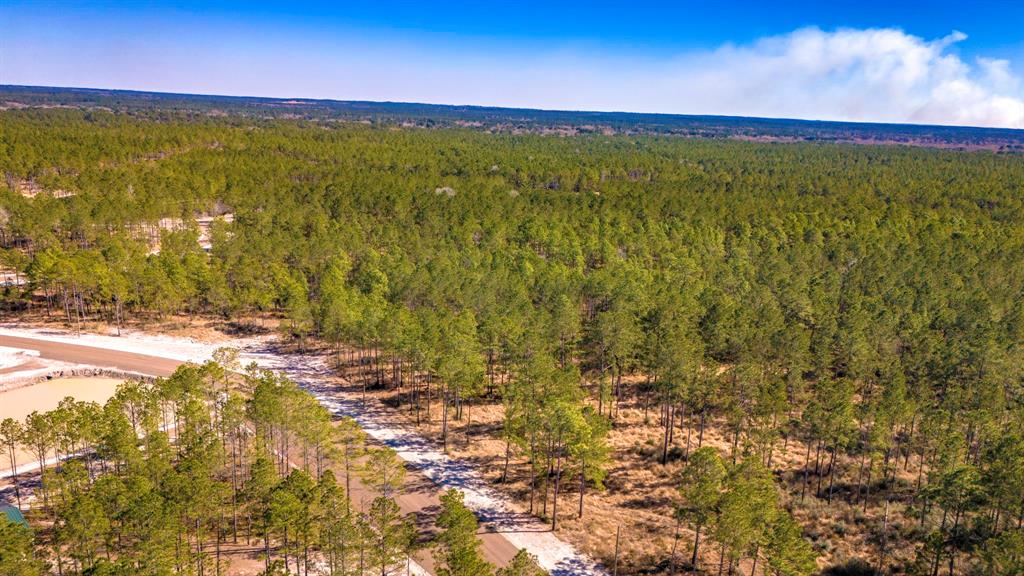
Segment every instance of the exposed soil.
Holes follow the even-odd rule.
[[[72,397],[79,401],[103,403],[111,397],[122,380],[118,379],[102,377],[98,378],[69,378],[48,380],[32,385],[0,393],[0,420],[11,418],[22,422],[32,411],[44,412],[55,409],[64,397]],[[18,451],[16,455],[18,467],[33,463],[35,458],[27,451]],[[0,460],[0,472],[10,469],[9,459],[5,453]]]

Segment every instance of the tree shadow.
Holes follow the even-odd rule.
[[[822,572],[822,576],[882,576],[882,573],[877,570],[861,559],[854,559],[843,564],[829,567]]]

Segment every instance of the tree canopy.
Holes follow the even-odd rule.
[[[365,371],[364,387],[395,387],[417,418],[440,399],[444,446],[450,441],[447,424],[482,397],[501,398],[507,474],[511,455],[522,455],[530,475],[529,508],[558,527],[560,494],[579,491],[581,517],[587,492],[605,485],[609,434],[627,400],[659,407],[661,461],[710,458],[705,452],[671,454],[678,426],[696,427],[696,446],[702,447],[706,425],[727,430],[720,501],[684,486],[680,498],[687,524],[722,544],[727,561],[765,563],[777,573],[799,573],[808,562],[789,509],[837,502],[873,513],[859,520],[872,535],[863,557],[884,566],[897,551],[905,564],[962,573],[1019,563],[1024,412],[1024,160],[1019,155],[900,147],[689,139],[628,134],[557,136],[463,129],[384,128],[344,122],[182,114],[168,110],[132,113],[30,109],[0,111],[0,266],[16,278],[3,288],[6,310],[34,307],[77,327],[83,320],[202,314],[239,318],[274,313],[288,336],[353,346]],[[311,402],[272,393],[259,381],[247,410],[270,448],[296,440],[312,447],[327,441],[317,428],[291,433],[288,410]],[[132,432],[145,428],[127,391],[120,407],[104,411],[110,426],[97,433],[104,458],[132,471],[151,457],[133,450]],[[302,546],[317,534],[295,534],[292,510],[310,496],[309,486],[277,494],[278,514],[261,525]],[[120,524],[91,524],[102,501],[84,501],[64,519],[79,532],[120,530]],[[64,449],[39,418],[26,422],[26,444],[38,455]],[[193,494],[203,515],[224,497],[223,487],[212,481]],[[76,557],[91,559],[100,542],[75,540]],[[393,525],[388,507],[377,506],[379,530]],[[897,508],[910,524],[893,529],[888,510]],[[216,451],[198,435],[189,442],[190,451]],[[795,471],[773,476],[784,456]],[[751,512],[743,504],[755,495],[765,506]],[[204,475],[199,466],[181,471],[194,481]],[[285,475],[279,455],[263,455]]]

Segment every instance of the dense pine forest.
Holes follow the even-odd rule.
[[[668,474],[676,490],[671,503],[651,502],[675,528],[675,545],[637,573],[846,574],[1024,574],[1024,156],[902,147],[687,139],[669,136],[580,134],[563,136],[197,114],[159,109],[122,114],[92,108],[0,111],[0,266],[10,275],[3,292],[4,318],[44,313],[73,327],[93,318],[116,324],[179,315],[225,318],[242,324],[275,315],[288,339],[334,347],[340,363],[364,367],[362,386],[396,392],[401,410],[441,424],[436,440],[447,449],[450,423],[485,401],[502,406],[500,476],[526,478],[528,507],[557,529],[564,516],[585,517],[588,496],[609,489],[619,453],[608,444],[628,409],[642,409],[651,430],[648,466]],[[312,536],[281,525],[238,519],[252,494],[284,490],[280,498],[344,508],[344,491],[312,460],[292,474],[272,459],[235,464],[243,412],[223,439],[189,431],[199,424],[171,394],[153,392],[190,423],[173,446],[147,421],[144,456],[133,442],[102,458],[111,480],[86,490],[99,464],[68,464],[59,474],[54,517],[74,554],[63,573],[96,567],[104,550],[130,563],[141,554],[158,555],[178,573],[214,574],[210,545],[268,532],[283,544],[271,558],[298,570]],[[153,478],[169,468],[209,483],[166,529],[170,549],[141,548],[120,538],[137,519],[108,520],[100,510],[119,489],[154,495],[151,505],[170,509]],[[469,531],[457,492],[446,500],[447,524]],[[254,415],[256,438],[283,438],[280,432]],[[265,476],[237,490],[235,471],[252,476],[260,465]],[[110,433],[126,434],[143,424],[117,419]],[[833,552],[847,538],[848,557]]]

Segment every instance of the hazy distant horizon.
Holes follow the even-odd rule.
[[[281,96],[264,96],[260,95],[154,91],[86,86],[51,86],[0,84],[0,90],[22,88],[32,90],[77,91],[101,93],[120,93],[144,95],[149,94],[172,97],[177,96],[193,98],[219,98],[244,100],[251,99],[286,102],[291,100],[298,101],[344,104],[358,104],[439,107],[499,110],[550,113],[573,114],[629,115],[655,117],[742,119],[757,121],[776,122],[829,123],[887,126],[927,127],[958,129],[1003,130],[1024,133],[1024,128],[1013,128],[978,126],[962,124],[948,124],[897,122],[851,121],[810,118],[802,118],[771,116],[748,116],[721,114],[704,114],[649,112],[640,112],[628,110],[606,110],[539,108],[519,106],[491,106],[466,103],[397,101],[393,100],[351,100],[328,98],[313,98],[295,95]]]
[[[894,6],[875,1],[846,6],[809,6],[786,2],[767,7],[745,1],[725,9],[695,4],[634,3],[627,14],[615,4],[541,4],[489,7],[458,3],[426,7],[393,3],[298,4],[177,2],[169,4],[22,2],[13,0],[0,7],[0,83],[236,96],[485,106],[553,110],[708,115],[858,122],[1024,128],[1024,3],[982,2],[965,6],[952,2]]]

